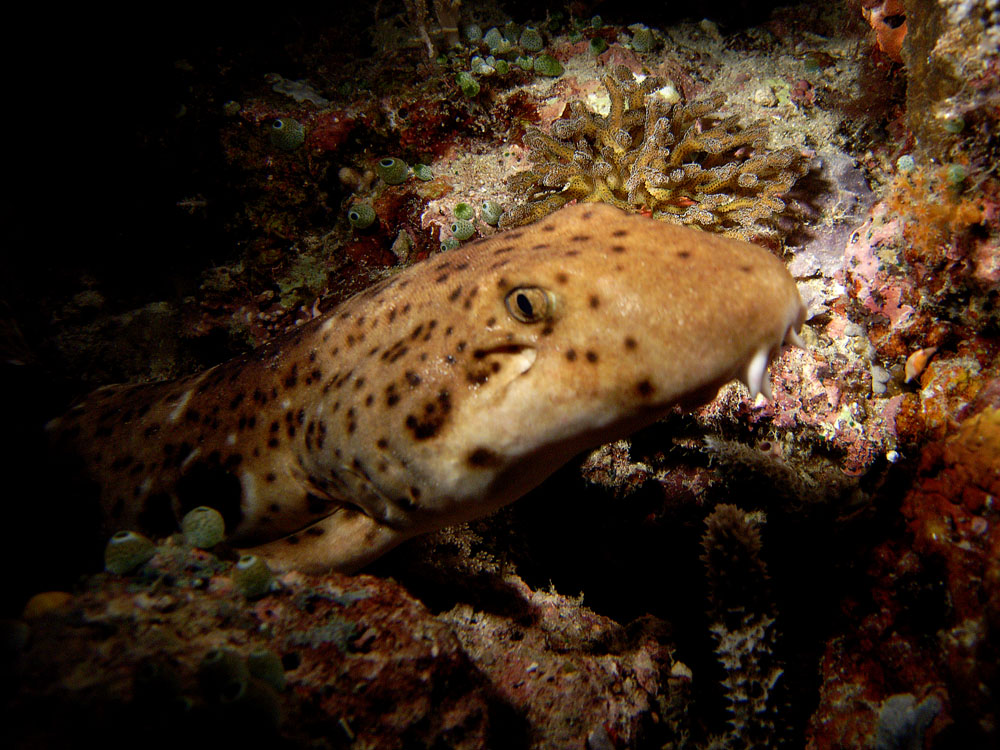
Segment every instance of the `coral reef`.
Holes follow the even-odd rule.
[[[496,580],[499,610],[482,614],[460,604],[436,617],[394,581],[370,576],[284,576],[269,593],[249,606],[237,591],[233,572],[210,554],[166,540],[147,567],[130,579],[103,575],[90,579],[82,593],[62,598],[54,609],[24,615],[27,638],[13,639],[18,693],[2,712],[4,735],[19,747],[68,745],[103,737],[103,747],[127,746],[114,738],[146,732],[153,748],[221,741],[270,742],[279,747],[308,747],[320,736],[336,747],[583,747],[589,735],[604,731],[630,746],[657,726],[649,714],[660,699],[682,702],[685,680],[668,674],[683,669],[672,659],[662,623],[647,617],[626,628],[562,595],[532,591],[514,575]],[[66,721],[41,721],[56,714]]]
[[[961,153],[978,169],[989,170],[997,161],[997,145],[995,135],[1000,117],[997,94],[1000,83],[1000,7],[994,2],[971,2],[967,0],[908,0],[904,3],[907,33],[902,46],[902,56],[907,72],[907,124],[913,133],[920,152],[926,159],[940,163],[954,160]]]
[[[767,151],[767,128],[762,121],[740,128],[735,117],[722,117],[718,112],[725,98],[718,94],[693,103],[669,102],[655,93],[665,82],[652,76],[638,82],[627,67],[617,65],[600,77],[612,101],[608,116],[596,115],[581,101],[570,102],[568,115],[553,123],[551,136],[535,128],[524,136],[533,168],[511,177],[511,188],[527,197],[526,203],[509,209],[500,222],[502,229],[535,221],[572,200],[605,202],[632,211],[649,210],[655,218],[696,226],[746,240],[766,232],[766,225],[787,206],[781,197],[807,169],[795,148]]]
[[[1000,107],[1000,10],[994,0],[853,0],[848,3],[711,3],[697,9],[622,6],[397,0],[267,14],[159,15],[155,23],[170,47],[119,34],[95,12],[63,40],[47,18],[13,26],[46,33],[36,46],[59,75],[59,96],[36,77],[12,76],[7,98],[38,127],[11,177],[10,246],[0,265],[1,378],[10,400],[7,461],[36,489],[5,507],[8,588],[0,630],[0,719],[14,747],[204,743],[278,746],[690,748],[759,742],[761,723],[742,738],[726,722],[745,709],[724,686],[715,648],[773,638],[775,622],[714,638],[705,628],[736,610],[780,611],[781,700],[764,710],[779,743],[816,750],[868,747],[995,748],[1000,684],[996,459],[1000,400]],[[776,230],[809,311],[805,350],[786,351],[772,365],[774,400],[753,401],[742,386],[727,386],[711,404],[594,451],[508,510],[399,549],[368,576],[281,577],[250,599],[235,586],[237,555],[222,542],[205,553],[171,539],[110,548],[107,574],[98,548],[83,572],[73,564],[90,525],[81,488],[52,487],[39,424],[100,383],[176,378],[250,350],[414,261],[459,244],[449,230],[460,202],[479,209],[474,231],[489,237],[509,206],[503,227],[598,194],[670,220],[761,239]],[[731,503],[744,554],[763,536],[767,565],[720,560],[747,589],[723,589],[706,619],[704,583],[697,570],[707,509]],[[375,175],[378,162],[389,154],[412,165],[412,178],[391,186]],[[767,142],[795,156],[757,175],[762,198],[738,181],[768,158]],[[24,530],[45,529],[51,553],[24,563]],[[226,664],[211,691],[199,685],[200,666],[210,655]],[[300,123],[302,143],[283,149],[274,123]],[[674,155],[692,181],[664,185]],[[67,111],[101,113],[75,120],[67,142]],[[756,666],[760,685],[780,666]],[[730,163],[733,183],[712,190]]]

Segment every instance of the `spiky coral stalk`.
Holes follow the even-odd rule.
[[[740,748],[751,750],[780,747],[782,737],[775,727],[776,689],[782,670],[774,652],[776,636],[775,613],[768,591],[766,567],[760,556],[761,538],[755,518],[735,506],[722,504],[706,519],[706,530],[702,538],[708,586],[710,629],[716,642],[716,653],[727,674],[723,682],[730,714],[728,735],[714,738],[710,747]]]

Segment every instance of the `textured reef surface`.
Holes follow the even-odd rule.
[[[165,14],[116,32],[118,18],[23,15],[10,22],[33,38],[10,68],[46,74],[11,76],[5,91],[20,159],[10,173],[0,274],[0,376],[5,398],[3,556],[9,574],[0,617],[0,742],[6,747],[244,744],[280,747],[657,748],[991,748],[1000,743],[1000,164],[1000,6],[991,0],[840,0],[830,3],[611,4],[400,0],[309,12]],[[185,377],[268,343],[415,262],[536,219],[572,202],[603,201],[641,214],[757,241],[786,264],[808,309],[802,348],[787,349],[773,362],[770,400],[732,382],[711,402],[577,457],[527,496],[493,515],[409,541],[354,576],[270,572],[229,545],[209,511],[164,536],[114,535],[106,553],[86,488],[66,482],[50,461],[42,426],[98,386]]]

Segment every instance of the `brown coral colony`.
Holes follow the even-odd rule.
[[[602,201],[633,212],[650,210],[654,218],[698,227],[745,240],[770,233],[769,222],[787,207],[781,197],[807,170],[800,153],[794,148],[767,151],[767,126],[761,121],[740,128],[735,116],[723,117],[717,114],[725,99],[720,93],[692,103],[671,103],[655,93],[665,82],[655,76],[638,81],[625,66],[615,66],[601,78],[612,102],[607,117],[593,113],[580,100],[569,103],[568,114],[553,123],[550,135],[533,128],[524,137],[533,167],[510,178],[511,189],[525,196],[526,202],[508,211],[501,219],[501,228],[523,225],[539,219],[571,201]]]

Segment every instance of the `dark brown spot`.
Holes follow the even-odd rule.
[[[512,245],[506,245],[498,248],[494,251],[494,255],[499,256],[511,252],[516,248]]]
[[[594,309],[598,308],[600,304],[600,300],[598,296],[592,294],[589,298],[589,306]]]
[[[588,350],[585,354],[587,361],[591,363],[596,363],[598,360],[598,355],[593,350]]]
[[[467,464],[475,468],[487,468],[500,466],[501,458],[498,454],[491,450],[483,447],[479,447],[471,451],[467,456]]]
[[[463,286],[459,285],[449,294],[448,299],[450,302],[454,302],[458,299],[461,294]]]
[[[397,393],[395,384],[390,384],[385,388],[386,404],[389,408],[395,405],[399,402],[400,398],[399,394]]]
[[[389,444],[386,438],[382,437],[377,440],[376,445],[379,449],[383,450],[387,449]]]
[[[491,316],[492,317],[488,318],[485,324],[487,328],[489,328],[493,327],[496,323],[497,322],[496,318]]]
[[[412,387],[418,386],[422,382],[420,377],[413,370],[409,370],[405,372],[404,376],[408,384]]]
[[[575,242],[584,242],[588,241],[592,238],[587,235],[573,235],[570,239]]]
[[[648,397],[652,395],[654,391],[654,388],[652,384],[649,380],[641,380],[636,386],[636,390],[639,395],[643,397]]]
[[[229,403],[229,409],[234,410],[242,403],[246,395],[241,391],[232,398]]]
[[[555,278],[558,283],[563,284],[567,283],[569,278],[567,274],[561,272],[557,273]]]
[[[749,265],[740,265],[739,270],[745,273],[751,273],[753,268]]]
[[[422,440],[434,437],[445,423],[451,410],[451,402],[450,393],[446,390],[441,390],[434,401],[425,402],[422,414],[409,414],[405,421],[406,427],[412,431],[415,439]]]
[[[681,250],[676,253],[677,257],[682,259],[686,259],[691,257],[691,251]]]
[[[624,340],[624,344],[626,349],[632,350],[637,347],[637,342],[632,336],[627,336]]]
[[[611,245],[611,251],[615,253],[624,253],[626,249],[624,245]]]
[[[556,228],[554,224],[550,223],[542,226],[541,229],[542,231],[549,232],[555,231]]]
[[[568,349],[565,354],[566,359],[571,362],[576,360],[577,354],[574,349]]]
[[[316,537],[322,536],[325,532],[323,528],[317,524],[306,529],[304,533],[311,536]]]
[[[550,247],[549,243],[539,243],[532,246],[531,250],[544,250]]]
[[[617,237],[623,237],[628,235],[627,231],[623,229],[618,229],[611,232],[612,236]]]
[[[275,482],[277,478],[275,473],[271,472],[269,472],[265,475],[265,479],[268,483],[272,483]]]
[[[555,328],[551,324],[547,324],[541,329],[540,334],[543,336],[547,336],[552,334]]]
[[[440,284],[445,283],[450,277],[448,273],[442,273],[435,279],[435,283]]]

